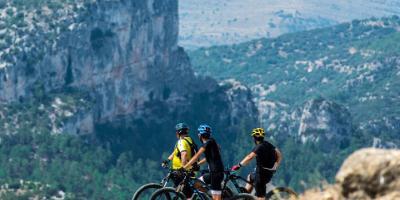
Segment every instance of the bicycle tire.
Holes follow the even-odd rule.
[[[296,199],[298,198],[298,194],[293,190],[289,188],[283,187],[277,187],[266,194],[266,200],[275,200],[273,199],[282,200],[289,200]],[[275,197],[277,198],[274,198]]]
[[[186,196],[182,193],[181,192],[177,192],[175,188],[170,187],[167,187],[159,189],[152,194],[150,200],[158,200],[164,196],[165,196],[165,199],[162,200],[186,200]]]
[[[132,199],[133,200],[141,200],[144,199],[139,197],[147,190],[152,189],[155,191],[163,187],[163,186],[158,183],[150,183],[146,184],[142,186],[137,190],[136,191],[133,196]]]
[[[250,194],[242,193],[238,194],[237,194],[227,200],[256,200],[256,197]]]

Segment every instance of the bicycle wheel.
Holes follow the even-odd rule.
[[[256,200],[256,197],[252,195],[244,193],[239,193],[241,194],[237,194],[227,200]]]
[[[153,200],[186,200],[185,194],[178,192],[177,193],[175,188],[167,187],[166,188],[162,188],[158,190],[152,194],[150,199]]]
[[[293,200],[297,199],[298,196],[296,192],[289,188],[281,187],[277,187],[266,194],[266,200]]]
[[[135,193],[132,198],[132,200],[138,200],[149,199],[154,192],[163,187],[158,183],[149,183],[140,187]]]

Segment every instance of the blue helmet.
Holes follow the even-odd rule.
[[[210,126],[205,124],[203,124],[199,126],[198,130],[198,134],[201,136],[208,136],[208,137],[210,136],[212,131]]]

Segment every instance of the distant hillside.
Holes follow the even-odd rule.
[[[194,70],[199,74],[211,76],[223,82],[243,83],[251,88],[260,116],[261,126],[265,127],[270,140],[280,148],[284,155],[283,164],[273,182],[278,184],[291,186],[298,191],[323,184],[325,180],[332,182],[336,172],[345,158],[352,152],[362,147],[395,148],[400,146],[400,69],[400,17],[392,17],[380,19],[359,20],[331,27],[296,33],[283,35],[275,39],[260,39],[240,44],[198,49],[189,53]]]
[[[221,80],[233,78],[251,87],[260,112],[263,125],[270,131],[287,133],[300,136],[302,133],[301,126],[307,126],[299,119],[306,114],[303,106],[307,101],[321,97],[329,101],[333,101],[341,105],[350,112],[350,118],[353,122],[354,127],[374,137],[368,144],[382,145],[382,140],[390,141],[387,145],[400,144],[398,140],[400,116],[400,17],[393,17],[381,19],[359,20],[327,28],[291,34],[284,35],[275,39],[261,39],[236,45],[204,48],[189,53],[194,67],[197,73],[211,76]],[[317,123],[322,126],[327,120],[321,117]]]
[[[395,15],[400,15],[400,2],[397,0],[363,0],[341,1],[319,0],[223,0],[216,1],[209,0],[186,0],[180,2],[180,44],[186,48],[193,48],[238,43],[264,37],[275,37],[287,33],[295,32],[330,26],[336,24],[350,21],[356,19],[363,19],[373,17],[379,17]]]

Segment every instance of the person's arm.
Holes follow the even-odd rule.
[[[240,163],[232,167],[231,170],[234,171],[238,170],[243,166],[247,165],[250,161],[256,157],[256,153],[254,152],[252,152],[246,156]]]
[[[171,160],[173,159],[174,153],[173,151],[168,158],[168,160],[172,161]]]
[[[276,148],[275,151],[277,158],[275,170],[279,165],[280,167],[280,164],[282,160],[282,154],[279,150],[279,149]]]
[[[201,159],[198,163],[200,165],[201,165],[205,163],[206,163],[206,158]]]
[[[173,160],[173,157],[175,152],[176,151],[172,152],[170,156],[168,156],[167,160],[162,161],[161,166],[164,168],[168,168],[169,166],[169,162]]]
[[[249,162],[250,164],[250,161],[256,157],[256,153],[252,152],[246,156],[239,164],[241,166],[246,166]]]
[[[185,169],[190,167],[192,164],[196,162],[201,155],[201,154],[205,152],[205,148],[203,147],[201,147],[198,151],[191,159],[188,163],[185,164],[183,168],[185,168]]]
[[[180,154],[181,157],[181,161],[183,167],[187,162],[187,155],[188,157],[187,151],[181,151],[181,156]]]

